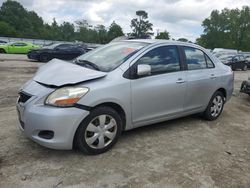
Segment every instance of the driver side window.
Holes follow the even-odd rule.
[[[68,44],[60,44],[62,45],[58,45],[55,49],[60,50],[64,50],[68,49],[70,45]]]
[[[19,46],[20,47],[27,46],[27,44],[25,43],[14,43],[13,46]]]
[[[151,69],[151,75],[154,75],[166,73],[178,71],[180,70],[180,62],[178,53],[177,48],[176,46],[160,46],[162,47],[155,48],[148,52],[139,59],[136,64],[139,65],[143,64],[150,65]]]

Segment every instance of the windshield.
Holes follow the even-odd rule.
[[[149,44],[148,43],[138,42],[131,42],[127,41],[125,42],[116,42],[108,44],[102,47],[98,48],[83,55],[77,58],[77,64],[82,65],[80,64],[85,64],[86,62],[90,62],[98,67],[100,71],[107,72],[108,72],[113,70],[124,62],[139,50],[145,46]]]
[[[53,49],[60,44],[56,43],[55,44],[47,45],[49,46],[45,46],[42,48],[49,49]]]

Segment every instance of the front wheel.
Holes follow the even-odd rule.
[[[117,141],[122,129],[122,121],[120,115],[113,109],[109,107],[98,107],[90,112],[89,116],[85,118],[78,128],[75,137],[75,141],[76,145],[80,151],[81,151],[88,154],[98,154],[103,153],[109,150]]]
[[[42,62],[48,62],[50,59],[48,54],[46,53],[42,53],[39,58],[39,61]]]
[[[223,93],[219,91],[216,91],[210,100],[210,101],[204,113],[203,112],[203,117],[208,120],[211,121],[217,119],[220,115],[223,110],[224,104],[225,102]]]

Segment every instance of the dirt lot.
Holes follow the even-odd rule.
[[[75,151],[58,151],[45,148],[25,138],[17,127],[18,122],[15,107],[18,88],[30,78],[41,64],[34,62],[25,61],[25,57],[21,56],[16,58],[7,57],[0,54],[0,159],[0,187],[65,187],[69,186],[80,187],[226,187],[250,187],[250,97],[239,93],[240,82],[250,76],[250,71],[245,72],[235,71],[235,87],[234,96],[226,105],[222,116],[214,122],[205,121],[196,116],[192,116],[145,127],[123,133],[117,145],[110,151],[104,154],[96,156],[87,156]]]

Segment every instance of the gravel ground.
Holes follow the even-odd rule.
[[[235,87],[234,96],[226,105],[223,113],[218,120],[211,122],[203,120],[196,116],[192,116],[136,129],[123,133],[120,139],[114,148],[108,152],[97,156],[87,156],[76,151],[58,151],[45,148],[25,138],[17,127],[18,122],[15,107],[18,88],[28,80],[33,75],[40,63],[26,61],[24,56],[15,57],[6,55],[4,57],[0,54],[0,170],[0,187],[80,187],[205,187],[250,187],[250,97],[239,93],[240,83],[250,75],[250,71],[235,71]]]

